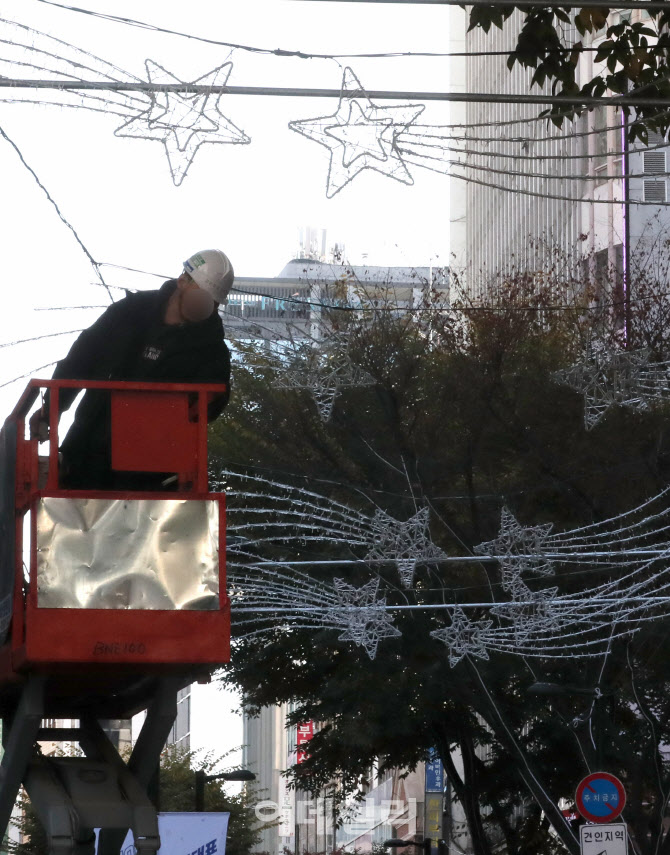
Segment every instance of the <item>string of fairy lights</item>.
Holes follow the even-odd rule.
[[[241,638],[274,633],[278,627],[340,629],[340,639],[358,644],[374,659],[380,641],[400,635],[391,618],[405,609],[447,614],[449,623],[431,631],[432,636],[446,645],[452,667],[466,655],[487,659],[493,650],[541,658],[602,655],[613,639],[631,636],[646,621],[662,618],[670,601],[668,567],[670,552],[670,494],[667,489],[634,509],[607,520],[570,531],[552,533],[552,525],[522,526],[507,508],[502,509],[499,537],[474,548],[475,555],[447,554],[430,539],[430,514],[426,506],[406,520],[394,519],[380,508],[368,515],[307,489],[273,481],[258,474],[222,472],[230,500],[231,570],[237,605],[234,611]],[[617,359],[591,358],[554,378],[557,383],[568,383],[584,394],[586,427],[593,427],[613,405],[646,406],[667,398],[667,364],[650,365],[647,351]],[[437,568],[444,563],[469,564],[474,560],[495,560],[504,601],[465,602],[457,600],[459,590],[440,588]],[[557,571],[574,565],[610,575],[607,581],[571,594],[561,593],[558,585],[537,586],[536,579],[561,581]],[[364,566],[373,577],[357,589],[335,576],[329,589],[322,578],[312,583],[301,567],[342,572]],[[306,557],[294,562],[286,556],[287,549],[303,556],[311,546],[321,555],[326,544],[345,556],[326,560]],[[309,388],[289,357],[285,385],[300,389]],[[334,349],[332,340],[324,350],[324,381],[331,384]],[[380,575],[380,567],[394,567],[399,585]],[[403,594],[403,603],[388,604],[390,595],[410,591],[415,601]],[[304,369],[314,374],[317,360],[312,348]],[[598,378],[598,393],[593,392],[593,371]],[[429,599],[437,593],[443,600]]]
[[[530,657],[553,658],[602,655],[614,638],[630,637],[646,622],[664,617],[670,598],[670,494],[667,488],[640,506],[605,521],[554,534],[551,525],[523,526],[503,507],[499,537],[474,549],[480,560],[496,563],[505,600],[457,601],[458,589],[435,586],[443,562],[468,564],[472,555],[447,554],[431,540],[429,515],[424,507],[406,521],[393,519],[378,507],[368,514],[310,490],[254,474],[224,470],[221,474],[228,495],[229,569],[234,621],[238,639],[307,628],[340,630],[339,639],[357,644],[373,659],[382,640],[400,637],[401,631],[394,621],[403,612],[421,612],[432,617],[431,635],[446,646],[450,664],[454,667],[465,655],[487,659],[493,650]],[[559,569],[574,564],[609,572],[607,581],[581,589],[578,593],[561,593]],[[309,557],[310,548],[320,555],[326,545],[340,554],[327,561]],[[351,584],[351,572],[365,568],[369,578],[360,585]],[[297,562],[288,557],[292,551],[306,557]],[[537,579],[555,582],[539,587]]]

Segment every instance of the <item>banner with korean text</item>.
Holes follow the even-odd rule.
[[[158,814],[158,825],[161,844],[159,851],[160,855],[225,855],[226,842],[229,813],[203,812],[166,812]],[[132,832],[129,830],[119,855],[135,855],[135,850]]]

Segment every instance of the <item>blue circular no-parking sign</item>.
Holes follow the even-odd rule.
[[[624,807],[626,799],[624,788],[620,780],[611,774],[604,772],[597,772],[589,775],[581,781],[576,790],[576,804],[580,814],[586,819],[592,822],[601,823],[611,822],[620,815]]]

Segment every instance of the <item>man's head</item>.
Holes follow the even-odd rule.
[[[196,253],[184,262],[184,270],[196,284],[200,288],[209,293],[215,302],[220,304],[226,302],[234,280],[234,273],[232,265],[228,258],[222,251],[209,249]]]
[[[184,270],[177,281],[178,291],[178,311],[183,320],[197,322],[205,319],[211,315],[216,305],[227,302],[227,297],[234,280],[233,268],[227,256],[219,250],[204,250],[190,257],[184,264]]]

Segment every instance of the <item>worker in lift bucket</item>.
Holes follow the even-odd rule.
[[[235,277],[229,258],[222,251],[209,249],[196,253],[186,260],[180,277],[165,282],[160,289],[129,294],[123,299],[110,305],[95,323],[81,333],[64,359],[58,362],[53,375],[54,379],[230,384],[230,353],[225,343],[223,326],[217,307],[226,302]],[[109,392],[88,389],[77,408],[74,421],[61,446],[60,486],[67,489],[169,489],[176,480],[172,473],[119,473],[111,470],[111,425]],[[48,439],[48,393],[42,407],[30,419],[31,438]],[[215,419],[229,402],[227,392],[208,402],[208,420]],[[60,411],[70,407],[80,390],[60,389]]]

